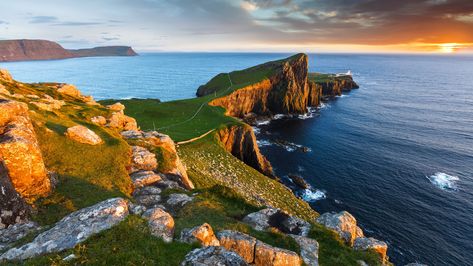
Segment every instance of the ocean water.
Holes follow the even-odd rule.
[[[326,103],[310,115],[294,119],[283,118],[261,125],[256,129],[262,151],[271,161],[278,175],[283,177],[290,173],[301,174],[313,187],[302,195],[318,212],[347,210],[354,215],[366,234],[388,242],[390,258],[397,266],[416,261],[432,265],[471,265],[473,260],[473,57],[462,56],[352,55],[312,54],[310,58],[310,70],[322,72],[344,72],[351,70],[360,88]],[[83,58],[51,61],[1,63],[0,67],[9,69],[15,78],[27,82],[58,81],[76,84],[82,91],[99,99],[110,98],[157,98],[171,100],[193,97],[198,86],[218,73],[244,68],[270,60],[284,58],[287,54],[225,53],[160,53],[129,57]],[[310,148],[308,153],[300,152],[297,145]],[[279,139],[295,145],[275,145]]]

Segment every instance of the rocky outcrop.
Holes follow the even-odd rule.
[[[266,175],[272,177],[274,176],[272,167],[270,163],[261,153],[257,144],[255,135],[252,128],[245,124],[242,125],[227,127],[218,131],[217,135],[223,147],[234,156],[253,168]]]
[[[80,143],[92,145],[98,145],[103,143],[103,141],[96,133],[89,129],[83,126],[79,125],[68,128],[66,129],[65,135],[72,140],[73,140]]]
[[[89,49],[69,50],[65,49],[57,43],[45,40],[0,40],[0,62],[36,60],[63,59],[77,57],[104,56],[132,56],[137,55],[132,49],[131,47],[123,46],[114,46],[98,47]]]
[[[123,112],[125,108],[125,106],[119,102],[118,102],[116,103],[115,103],[111,105],[107,105],[106,107],[110,110],[114,112]]]
[[[131,130],[135,130],[133,131],[139,130],[136,120],[134,118],[127,116],[123,114],[123,110],[118,112],[114,112],[108,120],[108,126],[122,131]]]
[[[0,229],[0,253],[4,250],[12,246],[14,243],[23,238],[29,234],[36,231],[40,229],[39,225],[34,222],[27,222],[23,223],[19,223],[8,227],[8,228],[4,229]]]
[[[0,79],[8,82],[12,82],[13,80],[12,76],[11,75],[8,70],[4,69],[0,69]]]
[[[374,251],[379,254],[380,258],[383,263],[386,261],[387,255],[387,249],[388,247],[386,243],[373,238],[359,237],[355,239],[353,247],[357,250],[370,250]]]
[[[148,186],[146,187],[138,188],[133,192],[133,196],[138,204],[142,205],[148,208],[151,208],[162,207],[160,203],[161,203],[161,189],[153,186]]]
[[[83,94],[74,85],[70,84],[61,83],[61,84],[56,85],[57,91],[63,95],[75,98],[89,105],[98,105],[98,103],[94,100],[92,96],[81,95]]]
[[[255,256],[255,248],[257,239],[246,234],[236,231],[224,230],[218,233],[218,237],[220,241],[221,246],[227,249],[235,252],[241,256],[247,263],[253,263]]]
[[[187,254],[184,260],[181,264],[181,266],[202,266],[207,265],[224,266],[249,266],[239,255],[234,252],[229,251],[222,247],[210,246],[207,247],[196,249],[192,251]]]
[[[195,227],[190,229],[186,229],[181,232],[180,241],[188,243],[198,242],[199,243],[203,246],[220,246],[220,242],[219,241],[216,237],[212,228],[209,224],[205,223],[203,225]]]
[[[141,170],[152,171],[156,169],[158,164],[156,159],[156,155],[145,148],[144,148],[140,146],[132,146],[132,153],[131,168],[130,173],[136,172]]]
[[[172,216],[161,208],[154,208],[146,211],[142,216],[148,220],[148,226],[150,230],[152,235],[162,239],[168,243],[172,242],[174,233],[174,220]]]
[[[256,230],[262,231],[271,228],[275,228],[284,233],[299,235],[303,236],[307,236],[309,232],[311,227],[309,223],[297,217],[291,216],[284,212],[280,210],[272,208],[267,208],[257,212],[248,214],[242,221],[252,226]]]
[[[77,244],[82,242],[94,234],[110,228],[115,225],[124,220],[128,213],[128,206],[126,200],[119,198],[114,198],[96,204],[72,213],[68,215],[58,222],[50,229],[40,234],[31,242],[20,247],[11,249],[0,256],[0,260],[22,260],[49,253],[61,251],[72,248]]]
[[[7,171],[3,163],[3,159],[0,154],[0,230],[12,225],[26,221],[29,215],[30,211],[30,207],[18,193],[13,186]],[[0,238],[0,250],[2,245],[2,240]],[[5,246],[7,244],[3,244]]]
[[[300,248],[300,254],[303,260],[306,265],[314,266],[318,266],[319,265],[318,260],[319,249],[319,245],[317,241],[313,239],[301,236],[295,235],[290,235],[298,244]]]
[[[316,222],[323,225],[328,228],[336,232],[348,245],[353,246],[354,241],[358,237],[363,237],[362,231],[357,225],[356,219],[349,213],[345,211],[341,211],[343,212],[335,213],[331,212],[322,214],[321,216],[316,219]]]
[[[257,241],[255,249],[255,257],[254,264],[257,266],[265,266],[269,265],[274,266],[298,266],[302,264],[300,257],[295,252],[286,250],[279,248],[273,247],[260,241]]]
[[[97,125],[98,125],[102,126],[106,124],[107,122],[106,118],[102,116],[96,116],[91,118],[91,122]]]
[[[350,90],[359,88],[359,86],[353,80],[351,76],[343,76],[343,78],[338,78],[336,77],[328,81],[321,82],[317,82],[315,85],[321,92],[321,96],[324,97],[333,97],[342,95],[342,92],[346,91],[350,91]]]
[[[45,167],[34,129],[28,114],[28,108],[26,104],[14,101],[6,100],[0,100],[0,161],[3,165],[15,190],[29,203],[33,202],[38,198],[49,194],[51,190],[51,186],[48,174]]]
[[[148,186],[158,182],[162,180],[162,177],[158,174],[152,171],[139,171],[132,173],[130,176],[134,185],[135,189],[138,188],[145,186]]]

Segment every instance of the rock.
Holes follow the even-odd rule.
[[[319,245],[317,241],[313,239],[301,236],[295,235],[290,235],[298,244],[300,248],[300,253],[303,260],[306,265],[313,266],[317,266],[319,265],[318,260],[319,249]]]
[[[136,196],[135,199],[137,203],[145,206],[148,208],[154,208],[160,206],[161,200],[161,196],[159,195],[139,195],[141,196]]]
[[[77,98],[81,98],[82,97],[81,93],[74,85],[68,84],[61,84],[57,90],[59,93],[73,97]]]
[[[305,221],[294,216],[291,216],[285,213],[280,210],[271,208],[267,208],[251,214],[247,215],[242,221],[252,226],[256,230],[262,231],[267,229],[271,227],[276,228],[280,231],[284,233],[300,235],[307,236],[309,232],[311,227],[309,223]]]
[[[145,148],[138,146],[132,146],[132,157],[131,172],[136,172],[142,170],[146,170],[151,171],[156,169],[158,165],[157,162],[155,154],[150,152],[150,151]]]
[[[203,266],[207,265],[218,266],[247,266],[249,265],[237,254],[220,247],[211,246],[202,248],[195,249],[187,254],[184,260],[181,264],[181,266]]]
[[[70,261],[74,260],[78,258],[75,254],[71,254],[63,258],[63,261]]]
[[[116,103],[111,105],[107,105],[106,107],[110,110],[116,112],[122,112],[125,108],[125,106],[119,102]]]
[[[23,223],[19,223],[14,225],[12,225],[5,229],[0,229],[0,253],[4,250],[9,247],[17,241],[23,238],[29,234],[36,231],[40,229],[39,225],[34,222],[27,222]]]
[[[142,216],[148,220],[148,225],[150,229],[152,235],[161,238],[168,243],[172,242],[173,237],[174,233],[174,220],[171,215],[160,208],[154,208],[146,211]]]
[[[254,264],[257,266],[265,266],[269,265],[276,266],[296,266],[302,264],[300,257],[294,252],[274,247],[271,246],[260,241],[257,241],[255,249],[255,259]]]
[[[106,124],[107,122],[105,117],[101,116],[94,116],[96,117],[92,117],[91,120],[92,123],[102,126]]]
[[[369,266],[365,261],[361,260],[357,260],[357,265],[362,266]]]
[[[60,109],[60,108],[66,104],[65,101],[61,100],[58,100],[54,99],[48,95],[44,95],[48,97],[42,98],[40,102],[30,102],[30,104],[35,105],[38,109],[48,111],[52,111]]]
[[[65,135],[69,138],[77,142],[85,144],[94,145],[102,144],[103,142],[101,138],[95,133],[91,130],[83,126],[79,125],[75,126],[74,126],[67,129]]]
[[[145,187],[137,188],[133,193],[133,197],[135,197],[147,195],[157,195],[161,194],[162,190],[159,188],[152,186],[147,186]]]
[[[4,85],[0,84],[0,94],[6,95],[7,96],[11,96],[11,93],[6,89]]]
[[[182,207],[193,200],[193,198],[185,194],[170,194],[168,200],[167,198],[166,204],[173,208],[180,207]]]
[[[9,260],[22,260],[49,253],[61,251],[72,248],[79,243],[84,241],[91,236],[104,230],[108,229],[124,220],[128,214],[128,206],[127,201],[121,198],[114,198],[96,204],[72,213],[68,215],[55,224],[52,228],[40,234],[31,242],[18,248],[12,248],[0,256],[0,262],[2,259]]]
[[[299,188],[302,189],[307,189],[311,186],[300,176],[292,174],[288,174],[289,179]]]
[[[40,97],[34,94],[29,94],[25,96],[31,99],[40,99]]]
[[[148,186],[158,182],[162,179],[160,175],[152,171],[139,171],[132,173],[130,176],[132,180],[134,187],[137,188],[145,186]]]
[[[18,223],[25,222],[30,214],[31,209],[27,203],[24,200],[17,192],[13,186],[6,170],[2,162],[3,160],[0,153],[0,251],[7,245],[9,241],[4,242],[3,238],[5,233],[2,233],[5,228]]]
[[[174,181],[165,179],[158,183],[156,186],[165,189],[182,189],[182,188],[179,184],[179,183]]]
[[[12,98],[13,96],[13,98],[21,100],[25,98],[25,96],[23,94],[15,93],[11,95]]]
[[[240,255],[245,261],[250,264],[254,262],[255,258],[255,248],[257,240],[253,237],[243,233],[236,231],[227,230],[223,230],[217,234],[220,241],[220,245],[229,251],[233,251]]]
[[[12,82],[13,80],[12,76],[11,75],[8,70],[4,69],[0,69],[0,79],[5,81]]]
[[[387,249],[388,247],[386,243],[373,238],[360,237],[355,239],[353,247],[357,250],[372,250],[379,254],[383,264],[386,260]]]
[[[316,222],[323,225],[339,234],[339,235],[345,242],[351,246],[353,246],[354,241],[357,234],[360,234],[359,229],[357,225],[356,219],[349,213],[345,211],[341,211],[343,212],[335,213],[331,212],[322,214],[321,216],[316,219]]]
[[[15,190],[25,199],[27,203],[32,203],[38,198],[48,195],[51,190],[51,186],[34,129],[28,114],[28,108],[26,104],[14,101],[6,100],[0,100],[0,139],[0,162],[4,167]],[[13,196],[14,192],[9,194]]]
[[[145,206],[137,204],[134,204],[130,202],[128,205],[129,213],[132,214],[137,215],[141,215],[148,209]]]
[[[108,126],[119,130],[137,130],[140,128],[138,128],[136,120],[134,118],[127,116],[120,112],[114,112],[110,118],[109,117],[109,121]]]
[[[363,230],[359,227],[357,225],[356,230],[355,239],[360,237],[364,237],[364,235]]]
[[[180,240],[183,242],[189,243],[198,242],[203,246],[220,246],[220,242],[219,241],[216,237],[212,228],[209,224],[205,223],[203,225],[194,227],[190,229],[184,230],[181,233]]]

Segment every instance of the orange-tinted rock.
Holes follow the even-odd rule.
[[[62,94],[77,98],[80,98],[82,95],[80,91],[73,85],[69,84],[62,84],[58,89],[57,91]]]
[[[257,240],[253,237],[243,233],[236,231],[224,230],[218,233],[218,237],[220,241],[220,245],[226,249],[234,252],[238,254],[249,264],[254,262],[255,258],[255,248]]]
[[[274,247],[271,246],[260,241],[257,241],[255,251],[255,259],[254,264],[257,266],[297,266],[302,264],[300,257],[294,252]]]
[[[65,135],[69,138],[80,143],[92,145],[97,145],[103,143],[102,139],[94,132],[91,130],[83,126],[79,125],[75,126],[74,126],[67,129]]]
[[[212,228],[209,224],[205,223],[200,226],[197,226],[188,230],[184,230],[181,232],[181,236],[180,240],[188,243],[197,242],[201,244],[203,246],[219,246],[220,244],[219,240],[216,237]]]
[[[116,112],[120,112],[124,110],[125,108],[125,106],[119,102],[116,103],[111,105],[107,105],[107,108],[111,110],[112,111]]]
[[[102,116],[94,116],[96,117],[92,117],[91,120],[92,123],[103,126],[104,125],[107,123],[106,118]]]
[[[139,130],[136,120],[134,118],[127,116],[120,112],[114,112],[110,118],[109,117],[109,121],[108,125],[109,127],[121,130]]]
[[[2,80],[10,82],[14,80],[13,79],[11,75],[8,71],[9,70],[4,69],[0,69],[0,79],[2,79]]]

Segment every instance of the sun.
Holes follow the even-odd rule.
[[[453,53],[457,51],[460,47],[460,44],[454,43],[443,43],[438,45],[439,47],[439,51],[442,53]]]

